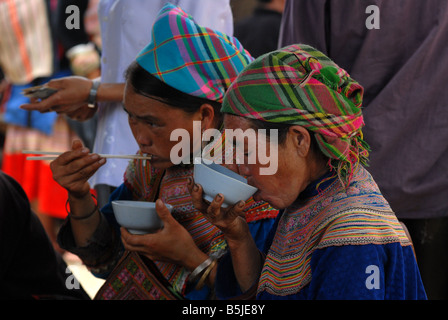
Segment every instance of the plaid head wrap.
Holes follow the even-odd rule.
[[[321,52],[307,45],[292,45],[259,57],[241,72],[226,94],[221,111],[249,118],[270,122],[302,126],[314,133],[320,149],[330,160],[329,165],[336,170],[339,177],[346,183],[350,180],[355,169],[359,163],[367,165],[369,147],[363,139],[361,128],[364,124],[361,108],[363,92],[363,87],[350,77],[348,73],[337,65]]]
[[[139,53],[136,60],[145,70],[172,87],[187,94],[214,101],[222,102],[225,92],[241,70],[253,60],[249,53],[245,50],[237,39],[220,32],[198,25],[189,14],[185,13],[182,9],[171,4],[167,4],[161,9],[152,29],[152,41]]]

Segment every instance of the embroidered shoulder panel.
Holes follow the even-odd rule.
[[[273,295],[284,296],[294,294],[298,292],[311,281],[312,277],[310,265],[311,257],[314,250],[331,246],[400,243],[404,246],[411,244],[395,215],[387,202],[381,194],[376,184],[368,172],[363,168],[358,171],[347,190],[337,180],[320,194],[309,200],[302,206],[296,210],[286,211],[281,218],[273,242],[267,255],[264,267],[260,278],[258,292],[266,291]]]

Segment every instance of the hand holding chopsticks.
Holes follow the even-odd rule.
[[[63,153],[63,152],[48,151],[40,150],[22,150],[23,155],[24,154],[31,154],[36,156],[29,156],[28,155],[27,160],[52,160],[56,159],[59,155]],[[105,158],[110,158],[133,159],[151,160],[151,155],[120,155],[102,154],[98,154],[100,157]]]

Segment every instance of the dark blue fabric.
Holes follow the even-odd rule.
[[[371,300],[408,300],[427,299],[412,248],[411,246],[402,247],[398,242],[384,245],[360,245],[336,246],[317,250],[312,254],[311,263],[311,271],[312,277],[311,282],[296,294],[285,296],[276,296],[263,292],[256,298],[263,300],[274,299],[278,300],[285,299],[315,300],[313,299],[356,300],[366,299]]]
[[[232,260],[229,252],[227,252],[221,259],[218,265],[215,281],[215,293],[218,299],[222,300],[236,297],[242,294],[235,276],[233,270]],[[275,230],[277,219],[265,219],[258,221],[248,223],[251,234],[259,250],[263,251],[268,237],[272,230]]]
[[[132,195],[132,191],[123,184],[122,184],[113,191],[109,198],[109,202],[101,208],[101,211],[112,227],[116,230],[117,234],[120,234],[120,226],[116,220],[113,212],[112,203],[113,200],[131,200],[133,199]]]

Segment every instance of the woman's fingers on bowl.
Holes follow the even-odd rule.
[[[201,212],[206,216],[211,219],[215,220],[224,217],[220,215],[224,213],[228,216],[244,216],[245,201],[240,201],[235,204],[230,208],[222,208],[225,199],[223,194],[221,193],[216,194],[211,202],[208,201],[203,198],[203,190],[201,185],[194,182],[193,178],[189,178],[187,185],[191,195],[193,204],[197,210]]]
[[[214,206],[218,206],[218,209],[220,207],[224,200],[221,194],[217,194],[214,199],[212,203],[208,201],[203,198],[203,190],[201,185],[196,183],[192,177],[191,176],[188,180],[187,186],[189,190],[190,194],[192,198],[192,201],[197,210],[204,212],[204,210],[208,208],[214,203],[215,203]],[[216,204],[215,202],[219,202],[219,205]]]
[[[213,200],[210,204],[207,210],[210,211],[208,212],[215,215],[220,213],[221,207],[224,201],[224,196],[220,193],[216,195]]]
[[[242,200],[240,200],[240,201],[236,203],[229,208],[228,213],[229,215],[235,218],[239,216],[244,217],[245,217],[245,213],[244,211],[246,204],[246,202]]]
[[[204,209],[208,206],[205,202],[204,204],[202,188],[200,185],[196,184],[192,178],[189,178],[189,181],[187,186],[191,195],[193,204],[198,211],[204,212]]]

